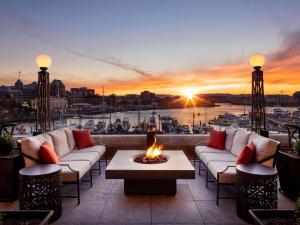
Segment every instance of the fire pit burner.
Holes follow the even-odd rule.
[[[159,155],[152,158],[147,157],[146,154],[141,154],[137,155],[134,159],[134,162],[144,164],[158,164],[167,162],[168,158],[168,157],[162,154]]]

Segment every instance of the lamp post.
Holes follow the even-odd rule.
[[[264,65],[265,59],[264,55],[259,54],[253,54],[250,59],[250,63],[254,69],[252,73],[252,103],[251,122],[251,126],[252,130],[265,136],[267,136],[266,132],[265,113],[265,108],[264,89],[264,85],[263,72],[260,68]]]
[[[47,132],[50,131],[50,117],[51,119],[50,110],[50,105],[49,100],[50,96],[49,79],[49,74],[47,71],[52,62],[51,58],[47,55],[39,55],[36,59],[36,63],[39,67],[41,69],[38,73],[38,82],[37,99],[37,103],[36,108],[37,106],[36,121],[36,132],[41,133]]]

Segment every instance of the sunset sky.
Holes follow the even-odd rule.
[[[57,0],[46,1],[42,0],[0,0],[0,85],[12,85],[18,77],[18,71],[22,71],[21,80],[26,83],[36,80],[38,68],[35,64],[35,57],[40,54],[48,54],[52,59],[53,63],[49,70],[51,79],[61,79],[67,88],[86,86],[100,91],[103,85],[107,93],[123,94],[136,93],[146,90],[164,94],[181,94],[183,89],[189,88],[201,93],[251,93],[251,67],[248,62],[252,53],[260,52],[266,56],[266,63],[263,67],[265,74],[265,88],[267,94],[279,94],[281,90],[285,94],[291,94],[296,91],[300,91],[300,1],[252,0],[206,0],[97,0],[93,1]]]

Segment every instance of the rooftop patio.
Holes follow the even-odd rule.
[[[215,202],[215,185],[210,183],[209,188],[205,188],[205,175],[196,175],[195,180],[178,180],[178,187],[176,196],[125,196],[123,190],[123,180],[106,180],[104,175],[105,163],[102,163],[102,174],[98,176],[94,171],[94,184],[91,189],[88,183],[81,182],[81,196],[82,200],[79,206],[76,199],[63,199],[63,209],[62,216],[53,224],[247,224],[236,215],[235,208],[235,200],[221,200],[218,207]],[[280,193],[278,193],[279,200],[278,209],[289,209],[294,208],[294,203]],[[0,203],[0,209],[18,209],[18,201],[11,203]],[[74,192],[75,188],[70,185],[64,187],[63,192]],[[226,189],[222,189],[222,193],[229,194],[234,192],[231,187]]]
[[[101,163],[102,169],[101,175],[98,175],[98,171],[93,171],[93,187],[90,187],[89,183],[81,182],[80,186],[81,194],[81,202],[78,206],[76,199],[69,199],[63,198],[63,207],[62,216],[53,224],[248,224],[237,216],[235,200],[227,199],[221,199],[218,207],[216,204],[216,187],[214,183],[209,183],[207,189],[205,186],[205,172],[200,175],[196,174],[195,179],[187,180],[177,180],[177,193],[175,196],[151,195],[135,195],[126,196],[123,189],[124,185],[124,181],[115,179],[111,180],[105,179],[105,171],[106,165],[103,160]],[[164,135],[158,137],[159,142],[163,144],[170,149],[183,149],[190,156],[191,162],[194,166],[193,155],[194,150],[193,146],[197,144],[204,144],[209,136],[201,135]],[[101,140],[107,145],[109,159],[116,149],[142,149],[145,142],[145,136],[140,135],[130,136],[118,135],[120,136],[94,136],[94,142]],[[278,191],[278,209],[293,209],[295,203],[290,200]],[[0,203],[0,210],[15,210],[19,209],[18,200],[12,203]],[[221,195],[232,195],[236,192],[232,185],[221,189]],[[76,188],[72,185],[66,185],[63,189],[63,194],[76,194]],[[276,135],[272,137],[284,143],[287,137],[286,135]],[[198,162],[195,166],[197,172],[198,166]]]

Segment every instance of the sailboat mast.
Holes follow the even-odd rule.
[[[102,100],[102,113],[103,123],[105,121],[104,116],[104,111],[105,113],[104,106],[104,86],[102,86],[102,95],[103,93]]]

